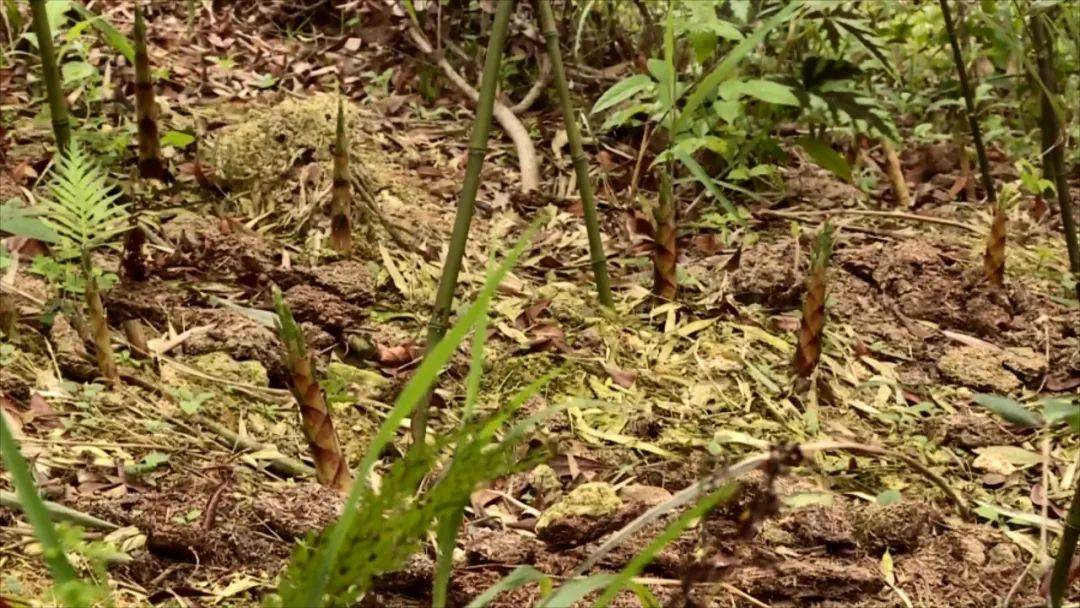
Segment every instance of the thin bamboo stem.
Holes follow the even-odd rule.
[[[1080,245],[1073,207],[1070,199],[1066,173],[1064,143],[1061,134],[1060,120],[1050,96],[1057,94],[1057,80],[1054,65],[1054,45],[1047,32],[1046,22],[1048,15],[1042,11],[1034,11],[1031,17],[1031,29],[1039,76],[1042,83],[1040,90],[1041,112],[1040,127],[1043,145],[1043,176],[1054,181],[1059,209],[1061,215],[1071,271],[1078,300],[1080,300]]]
[[[990,167],[975,108],[973,92],[965,66],[963,55],[948,4],[948,0],[939,0],[956,66],[962,94],[964,99],[970,129],[980,167],[982,185],[991,204],[995,204],[997,199],[990,170]]]
[[[60,84],[59,74],[55,52],[52,40],[52,33],[48,19],[44,0],[31,0],[30,5],[32,17],[32,24],[37,41],[50,112],[51,121],[59,152],[65,152],[70,142],[70,127],[66,102]]]
[[[438,288],[428,329],[427,344],[428,352],[441,341],[446,332],[454,295],[465,249],[479,185],[481,171],[486,153],[502,56],[509,20],[515,4],[515,0],[504,0],[497,3],[496,13],[486,53],[473,130],[470,139],[465,178],[459,198],[452,235]],[[422,444],[426,433],[429,405],[429,399],[425,399],[415,408],[411,421],[411,429],[416,444]]]
[[[1076,550],[1078,538],[1080,534],[1080,481],[1074,480],[1074,493],[1065,524],[1057,555],[1051,576],[1049,590],[1051,608],[1061,608],[1065,592],[1069,582],[1069,576]]]
[[[614,304],[611,293],[605,254],[598,221],[594,192],[582,143],[582,139],[575,114],[563,63],[552,7],[549,0],[539,0],[538,4],[542,28],[546,42],[548,56],[555,85],[559,93],[566,131],[582,203],[588,238],[591,264],[597,288],[598,298],[603,306],[613,308]]]

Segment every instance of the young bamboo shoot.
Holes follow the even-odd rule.
[[[827,276],[828,264],[832,249],[832,230],[827,220],[817,236],[811,255],[811,266],[806,285],[806,293],[803,304],[802,317],[799,329],[794,362],[794,369],[797,375],[808,379],[818,364],[822,350],[824,327],[826,318]]]
[[[654,294],[663,300],[670,301],[674,300],[678,290],[677,267],[677,254],[676,205],[673,194],[671,180],[665,168],[661,168],[661,184],[658,203],[654,210],[655,234],[653,250],[654,276]]]
[[[339,98],[335,143],[333,149],[333,177],[331,197],[331,222],[330,245],[336,251],[346,253],[352,249],[352,224],[349,211],[351,204],[351,184],[349,178],[349,167],[348,144],[346,136],[343,103]]]
[[[984,277],[993,288],[1001,288],[1004,284],[1007,222],[1004,204],[998,203],[995,207],[990,231],[987,238],[984,256]]]
[[[81,262],[85,281],[85,298],[87,306],[89,324],[99,370],[103,378],[110,383],[116,383],[119,379],[117,368],[111,344],[111,337],[104,308],[88,250],[83,249]]]
[[[134,38],[136,82],[135,89],[139,152],[139,172],[141,177],[152,179],[164,179],[166,173],[160,150],[159,131],[157,122],[158,108],[156,104],[147,48],[146,29],[140,1],[136,1],[134,10],[135,14]]]
[[[319,484],[347,492],[353,480],[338,439],[323,392],[314,374],[314,364],[307,351],[302,332],[289,309],[285,304],[280,292],[275,290],[274,301],[278,317],[279,333],[285,349],[284,362],[289,374],[290,387],[299,407],[303,432],[309,443]]]

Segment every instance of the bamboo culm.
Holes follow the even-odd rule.
[[[1077,542],[1080,535],[1080,480],[1074,480],[1074,493],[1065,522],[1065,528],[1060,543],[1051,575],[1049,589],[1049,596],[1051,608],[1061,608],[1066,589],[1069,585],[1069,577],[1074,557],[1076,553]]]
[[[58,150],[61,154],[65,152],[70,142],[70,126],[66,102],[60,84],[59,72],[52,37],[52,33],[48,18],[44,0],[30,0],[33,28],[38,44],[50,115]]]
[[[427,336],[427,350],[431,350],[445,335],[473,214],[478,190],[481,170],[486,153],[502,56],[509,20],[515,4],[514,0],[504,0],[496,4],[496,12],[486,53],[473,130],[470,137],[465,177],[457,207],[452,235],[437,291]],[[422,444],[425,437],[430,399],[425,399],[415,408],[411,421],[412,436],[417,444]]]
[[[599,300],[603,306],[610,308],[614,307],[597,213],[593,186],[590,178],[581,136],[570,95],[557,34],[552,8],[549,0],[538,0],[542,28],[546,43],[553,79],[559,94],[567,135],[581,199],[588,238],[591,264]]]
[[[1053,181],[1062,220],[1070,267],[1078,301],[1080,299],[1080,237],[1068,188],[1064,144],[1061,135],[1061,122],[1050,96],[1058,94],[1053,44],[1047,32],[1047,22],[1049,15],[1044,11],[1035,10],[1031,17],[1031,29],[1039,76],[1042,83],[1040,89],[1041,112],[1040,127],[1043,145],[1043,165],[1044,177]]]

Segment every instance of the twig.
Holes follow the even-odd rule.
[[[539,188],[539,163],[535,148],[526,128],[512,111],[504,105],[495,100],[492,114],[513,141],[517,152],[521,177],[521,192],[528,192]],[[409,32],[411,40],[420,51],[430,56],[453,84],[475,103],[479,100],[479,92],[466,81],[442,55],[435,52],[431,44],[415,25],[409,22]]]
[[[834,209],[832,210],[811,210],[795,212],[768,210],[759,210],[755,214],[760,216],[790,219],[800,219],[800,216],[813,215],[856,215],[878,217],[939,224],[950,226],[981,234],[982,231],[970,225],[957,221],[948,219],[909,213],[885,211],[854,209]]]
[[[58,503],[45,500],[44,505],[51,518],[55,520],[72,522],[83,526],[111,531],[120,528],[117,525]],[[22,506],[15,493],[5,490],[0,490],[0,505],[8,508],[21,510]]]
[[[611,551],[622,544],[632,535],[669,512],[678,509],[715,490],[725,483],[753,470],[758,469],[770,461],[772,455],[771,451],[753,455],[729,467],[724,468],[680,491],[666,501],[649,509],[613,534],[573,571],[572,576],[580,576]],[[904,454],[878,446],[848,442],[822,441],[797,445],[796,449],[804,456],[811,453],[837,450],[896,458],[923,475],[944,491],[966,517],[970,515],[967,502],[943,479],[920,462]]]
[[[217,435],[221,442],[232,447],[238,447],[250,452],[271,451],[280,453],[273,445],[263,444],[241,436],[219,423],[200,415],[192,417],[196,423]],[[266,467],[277,473],[290,477],[314,477],[315,473],[314,469],[296,460],[284,455],[279,455],[269,460]]]

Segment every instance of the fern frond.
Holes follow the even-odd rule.
[[[91,249],[110,240],[126,229],[128,213],[127,206],[115,203],[121,194],[112,191],[106,175],[91,158],[87,156],[77,141],[73,141],[66,153],[58,157],[52,172],[52,179],[49,185],[52,197],[43,201],[42,207],[45,212],[43,219],[69,244],[79,249]]]

